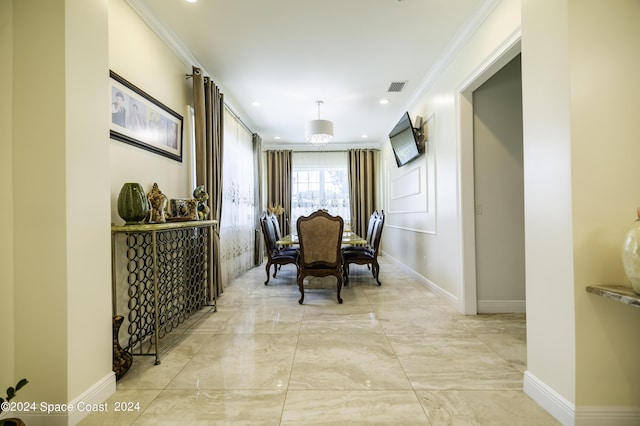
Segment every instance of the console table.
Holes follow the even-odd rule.
[[[128,344],[123,348],[135,355],[155,356],[155,363],[160,364],[158,347],[159,341],[169,332],[199,310],[208,305],[216,309],[216,292],[211,292],[213,279],[213,257],[211,240],[217,221],[213,220],[174,222],[150,224],[112,226],[112,284],[113,316],[118,315],[118,309],[126,310],[124,317],[128,320]],[[124,249],[126,256],[119,261],[126,261],[126,284],[122,283],[120,290],[124,291],[126,285],[127,306],[118,306],[117,254],[118,249]],[[118,244],[118,236],[124,239],[124,247]]]

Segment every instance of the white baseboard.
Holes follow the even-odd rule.
[[[501,313],[526,313],[526,300],[477,300],[477,312],[482,314]]]
[[[437,285],[392,256],[387,252],[383,251],[384,258],[391,261],[396,266],[403,270],[408,275],[425,285],[428,289],[442,297],[449,302],[461,312],[463,312],[463,307],[461,307],[461,302],[458,297],[455,296]]]
[[[71,402],[76,408],[80,402],[87,406],[95,404],[96,405],[103,404],[116,390],[116,380],[114,372],[111,372],[72,401]],[[69,424],[74,425],[80,422],[86,416],[91,413],[86,410],[81,412],[78,410],[74,410],[69,416]]]
[[[577,407],[575,425],[578,426],[635,426],[640,425],[640,407]]]
[[[524,392],[565,426],[635,426],[640,425],[640,406],[636,407],[604,407],[582,406],[577,407],[556,392],[528,371],[526,371],[524,376],[523,387]]]
[[[28,426],[61,426],[76,425],[85,417],[90,413],[90,407],[102,404],[116,391],[115,373],[111,372],[104,377],[76,398],[68,403],[74,407],[74,411],[55,414],[47,414],[43,412],[31,415],[21,415],[19,416]],[[83,406],[85,409],[78,409]]]
[[[567,400],[528,371],[524,373],[523,385],[523,389],[525,393],[560,422],[564,425],[575,425],[575,405]]]

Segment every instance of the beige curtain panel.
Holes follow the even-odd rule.
[[[348,151],[349,187],[349,192],[351,208],[350,212],[351,216],[351,227],[354,232],[359,235],[366,235],[367,229],[367,222],[370,216],[375,209],[376,204],[375,195],[376,191],[375,182],[377,155],[377,151],[368,149],[354,149]]]
[[[267,187],[267,207],[276,206],[281,206],[284,210],[283,214],[277,216],[282,235],[287,235],[291,233],[290,225],[291,207],[292,175],[292,151],[288,150],[277,150],[275,151],[266,151]]]
[[[194,125],[196,156],[195,160],[196,168],[196,185],[204,185],[210,197],[211,219],[218,220],[218,225],[210,241],[210,253],[213,253],[213,263],[210,270],[213,275],[213,288],[209,289],[209,298],[213,301],[223,290],[221,276],[220,253],[220,237],[219,233],[222,208],[222,192],[223,124],[224,96],[210,78],[204,76],[200,68],[193,67],[193,83]]]

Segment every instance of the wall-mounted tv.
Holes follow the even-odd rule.
[[[413,126],[408,112],[406,112],[391,131],[389,137],[398,167],[400,167],[406,164],[421,155],[419,134]]]

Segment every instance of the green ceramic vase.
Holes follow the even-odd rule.
[[[144,191],[141,185],[137,183],[125,183],[120,192],[118,198],[118,215],[124,220],[126,225],[133,224],[140,224],[148,215],[150,210],[148,200]]]

